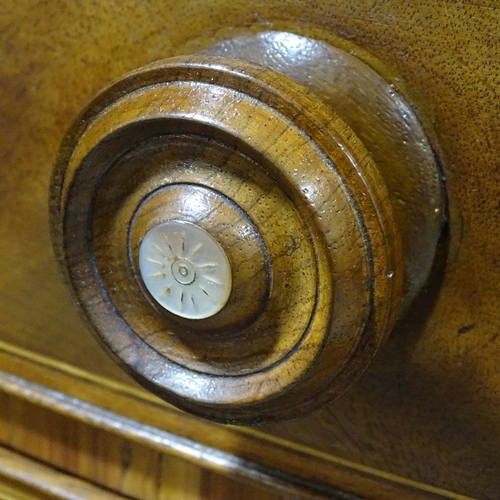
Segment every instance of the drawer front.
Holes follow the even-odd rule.
[[[53,166],[65,133],[88,102],[105,86],[130,71],[163,58],[194,53],[235,36],[277,30],[319,40],[353,54],[377,71],[412,104],[436,153],[445,178],[446,222],[429,281],[394,327],[391,336],[359,381],[342,397],[317,412],[294,421],[261,426],[256,434],[265,436],[434,487],[477,498],[496,498],[500,483],[500,424],[499,411],[500,371],[495,364],[500,351],[500,266],[498,244],[500,229],[500,176],[498,165],[500,118],[500,42],[498,29],[500,10],[494,2],[452,2],[432,0],[424,2],[275,1],[257,2],[195,1],[185,4],[153,0],[139,5],[127,1],[78,4],[58,0],[47,4],[7,1],[0,8],[0,156],[2,160],[0,264],[0,340],[6,349],[19,349],[95,376],[120,388],[134,384],[102,351],[75,310],[56,265],[49,233],[48,196]],[[16,364],[11,362],[7,371],[16,372]]]

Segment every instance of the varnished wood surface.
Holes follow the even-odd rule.
[[[340,498],[350,497],[379,500],[419,500],[439,498],[461,499],[465,497],[356,464],[241,427],[224,427],[185,414],[169,406],[147,393],[93,376],[64,364],[1,344],[0,363],[10,373],[0,372],[0,401],[4,409],[0,422],[0,442],[39,460],[46,461],[71,473],[78,474],[107,487],[124,492],[129,485],[135,492],[136,484],[123,481],[123,477],[134,477],[134,470],[140,475],[149,471],[154,475],[144,479],[148,485],[156,484],[154,477],[163,470],[162,461],[176,458],[236,479],[267,487],[287,497]],[[109,462],[120,464],[115,468],[95,466]],[[67,461],[68,453],[73,453],[82,460]]]
[[[85,499],[94,500],[118,500],[124,497],[98,487],[93,484],[71,476],[6,448],[0,446],[0,499],[5,500],[31,500],[38,499],[43,500],[56,499],[81,500]]]
[[[400,227],[395,223],[395,211],[402,202],[412,212],[439,212],[435,202],[429,208],[416,193],[407,198],[423,202],[400,201],[393,206],[381,174],[363,144],[342,119],[313,94],[279,73],[242,61],[203,55],[165,60],[140,69],[105,90],[82,114],[62,145],[53,176],[51,218],[56,253],[75,300],[98,339],[147,388],[180,408],[223,423],[255,424],[297,418],[340,396],[355,382],[387,338],[399,312],[405,273]],[[139,244],[148,230],[171,218],[200,225],[212,234],[225,250],[232,267],[233,285],[228,304],[216,316],[191,322],[163,312],[144,291],[138,269]],[[262,240],[264,271],[240,264],[256,261],[255,250],[247,243],[252,232]],[[387,91],[388,83],[367,88],[367,100]],[[184,255],[196,250],[183,241],[174,251]],[[407,154],[408,169],[421,167],[420,159]],[[180,299],[188,311],[190,287],[185,288]],[[170,273],[158,254],[153,261],[158,269]],[[253,224],[249,229],[242,228],[241,214]],[[435,184],[436,171],[430,171],[430,185]],[[164,249],[156,252],[174,252],[168,241]],[[437,234],[434,238],[423,238],[433,248]]]
[[[499,210],[498,206],[499,82],[500,66],[498,29],[500,13],[496,2],[435,1],[347,2],[258,1],[250,3],[209,0],[179,4],[150,1],[142,4],[87,2],[84,7],[72,2],[3,2],[0,8],[1,65],[0,76],[0,156],[2,163],[0,295],[1,339],[58,359],[128,386],[132,383],[101,352],[76,315],[61,282],[50,250],[46,203],[50,173],[60,141],[76,114],[99,89],[125,72],[163,57],[196,51],[241,32],[279,29],[322,39],[356,53],[370,63],[370,53],[383,62],[379,70],[424,112],[440,150],[449,198],[449,236],[441,262],[427,290],[399,326],[373,366],[348,394],[331,406],[310,418],[262,430],[352,461],[477,498],[496,499],[500,486],[500,420],[498,398],[500,375],[496,361],[500,355],[499,337],[500,269],[498,262]]]
[[[0,445],[0,500],[110,500],[128,499],[189,500],[284,500],[291,497],[286,497],[233,480],[174,457],[162,456],[156,461],[144,459],[141,467],[127,461],[127,455],[132,450],[124,444],[122,456],[112,456],[109,452],[105,457],[95,450],[86,452],[63,443],[65,447],[64,460],[56,461],[53,453],[46,454],[51,458],[51,463],[47,464],[22,455]],[[66,435],[70,435],[74,432],[69,421],[59,422],[52,416],[52,420],[38,408],[31,414],[31,422],[26,421],[16,427],[17,434],[26,433],[25,439],[36,442],[42,448],[47,445],[47,440],[40,441],[32,432],[34,419],[39,419],[50,425],[65,424],[69,426],[66,430]],[[114,490],[99,487],[94,483],[104,484]],[[87,473],[89,469],[100,470],[98,474]],[[109,445],[109,439],[103,438],[102,446]],[[51,446],[58,444],[52,440]],[[99,478],[108,478],[107,482]],[[31,409],[25,406],[24,411]],[[295,494],[293,498],[300,500]],[[128,458],[133,462],[133,456]]]

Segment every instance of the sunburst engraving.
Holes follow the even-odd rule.
[[[141,275],[147,289],[158,303],[173,314],[190,319],[202,319],[212,316],[221,310],[229,298],[232,283],[230,266],[226,254],[218,242],[206,231],[199,226],[192,223],[175,220],[171,220],[153,227],[146,235],[141,243],[139,261]]]

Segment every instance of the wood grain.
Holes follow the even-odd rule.
[[[125,497],[98,487],[93,484],[69,475],[14,452],[4,447],[0,447],[0,498],[15,500],[40,499],[46,500],[51,499],[88,500],[119,500]]]
[[[195,52],[236,35],[275,29],[317,38],[356,54],[374,67],[424,113],[427,133],[433,133],[441,155],[449,200],[449,232],[444,254],[431,283],[395,330],[383,353],[356,386],[337,402],[312,417],[263,429],[264,433],[313,447],[324,453],[474,497],[496,499],[500,485],[498,391],[500,386],[498,329],[500,297],[498,255],[498,176],[497,163],[500,125],[498,104],[500,64],[498,28],[500,13],[496,2],[452,2],[432,0],[418,2],[278,1],[236,2],[209,0],[187,4],[88,2],[84,5],[63,1],[45,3],[3,1],[0,7],[1,66],[0,75],[0,155],[2,163],[0,294],[1,339],[68,363],[128,387],[133,383],[107,359],[76,315],[57,272],[48,237],[46,194],[58,145],[77,114],[101,88],[128,71],[164,57]]]
[[[73,500],[115,500],[127,498],[145,499],[192,500],[254,499],[263,500],[278,500],[284,497],[228,478],[173,457],[163,455],[152,458],[149,456],[141,457],[142,464],[138,465],[139,460],[132,453],[142,451],[122,443],[122,455],[117,457],[108,452],[102,461],[100,452],[82,450],[75,447],[67,450],[63,460],[51,453],[44,457],[50,460],[50,464],[45,464],[14,452],[4,447],[0,447],[0,498],[7,500],[50,499]],[[59,422],[53,417],[48,421],[51,425],[66,424],[66,436],[76,431],[83,435],[80,429],[72,429],[72,422],[67,420]],[[23,411],[35,410],[31,413],[32,419],[37,418],[47,422],[48,416],[37,408],[23,407]],[[100,435],[103,445],[111,448],[114,444],[104,435]],[[45,443],[36,443],[36,436],[30,433],[25,438],[42,447]],[[95,485],[95,483],[114,488],[114,491]],[[101,469],[99,474],[88,472],[97,468]],[[29,427],[23,427],[24,432],[29,432]],[[81,476],[77,477],[69,474],[72,472]],[[38,451],[37,456],[44,455]]]
[[[12,374],[0,373],[0,400],[4,409],[0,416],[0,442],[30,456],[122,493],[153,496],[159,484],[158,477],[167,474],[159,483],[178,484],[165,465],[180,459],[179,468],[193,473],[197,479],[199,467],[278,492],[286,498],[371,498],[379,500],[413,499],[418,500],[438,498],[465,499],[465,497],[362,466],[241,427],[225,427],[187,415],[167,405],[148,393],[95,377],[70,366],[3,345],[0,351],[0,362]]]
[[[322,99],[283,75],[298,72],[293,56],[282,73],[244,61],[236,51],[233,59],[202,55],[159,61],[123,77],[97,96],[78,118],[62,144],[51,186],[51,221],[56,254],[78,307],[102,344],[145,387],[187,411],[225,423],[253,424],[300,417],[342,395],[353,384],[385,341],[402,306],[408,306],[429,273],[442,224],[443,205],[439,173],[430,146],[412,110],[387,82],[350,54],[321,45],[310,39],[274,32],[250,40],[252,60],[258,62],[275,47],[274,59],[286,56],[278,51],[281,44],[304,46],[301,57],[310,57],[317,73],[309,72],[308,87],[322,95]],[[147,292],[139,268],[139,249],[146,234],[169,221],[196,224],[218,241],[232,268],[232,287],[226,307],[209,319],[183,320],[166,312]],[[201,247],[185,247],[185,236],[179,244],[162,240],[153,263],[166,281],[175,280],[163,256],[191,255]],[[195,307],[192,293],[197,273],[180,294],[165,286],[161,295],[175,296],[185,308]],[[355,129],[351,130],[335,112],[336,101],[353,103],[341,109]],[[210,278],[207,285],[200,276],[203,287],[223,286]],[[259,242],[257,250],[247,243],[250,238]],[[345,83],[339,75],[352,75]],[[356,134],[366,137],[366,147]],[[332,96],[325,81],[331,81]]]

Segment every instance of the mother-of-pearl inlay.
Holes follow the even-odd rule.
[[[171,220],[157,225],[150,229],[142,241],[140,248],[139,261],[140,272],[145,285],[152,296],[162,307],[174,314],[187,319],[203,319],[214,315],[222,309],[229,299],[232,283],[230,264],[224,250],[211,234],[196,224],[177,220]]]

